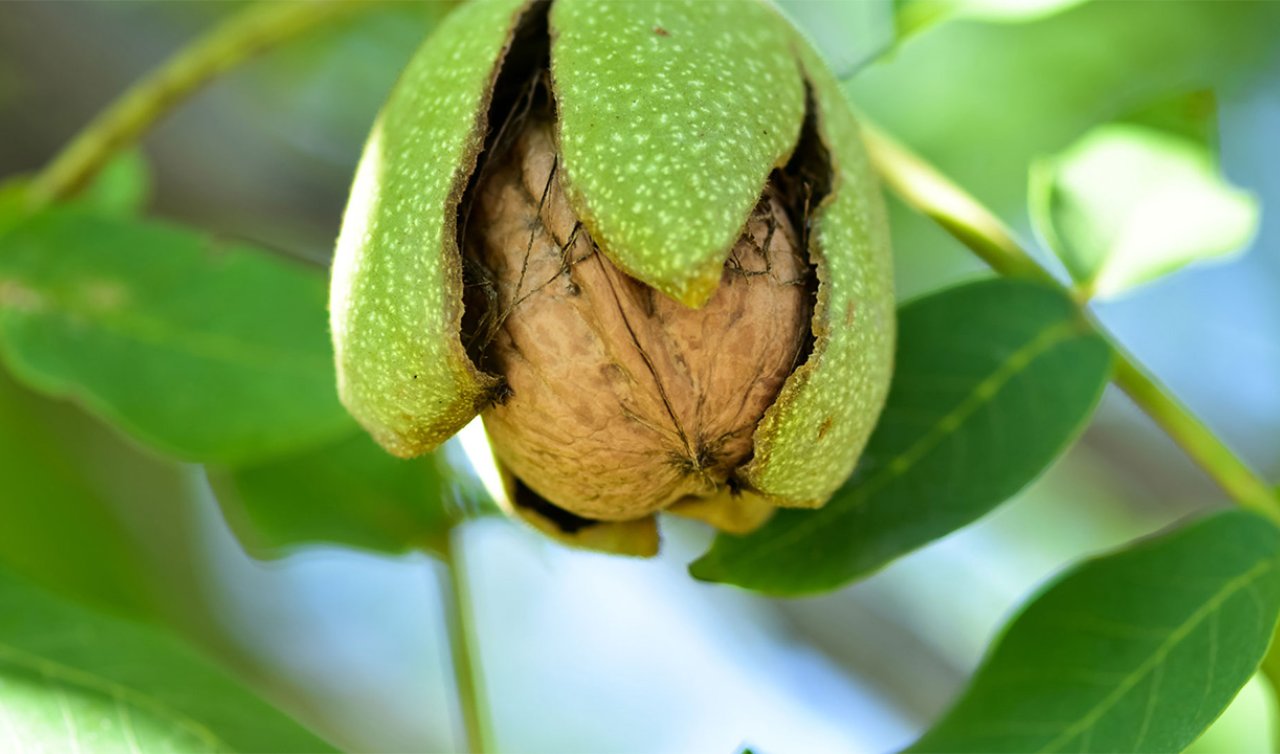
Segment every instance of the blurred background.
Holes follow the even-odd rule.
[[[639,562],[569,551],[496,518],[467,523],[462,538],[490,712],[501,749],[524,752],[731,752],[747,744],[756,752],[883,752],[905,745],[947,707],[1010,612],[1065,565],[1224,502],[1222,493],[1121,395],[1110,392],[1083,439],[1043,477],[993,514],[856,585],[823,597],[778,601],[690,580],[684,566],[707,547],[711,534],[695,524],[667,521],[663,556]],[[1196,266],[1099,308],[1099,315],[1133,353],[1269,479],[1280,478],[1280,218],[1271,208],[1280,206],[1280,2],[1027,2],[1006,13],[996,1],[966,12],[960,3],[898,3],[899,39],[849,79],[848,92],[857,107],[945,171],[1036,245],[1027,212],[1027,168],[1034,159],[1061,151],[1092,127],[1158,99],[1208,88],[1216,95],[1221,166],[1230,181],[1257,194],[1263,207],[1262,225],[1249,249],[1226,263]],[[266,694],[342,746],[364,751],[449,751],[457,734],[435,563],[422,554],[390,557],[336,547],[312,547],[266,562],[249,557],[233,535],[200,469],[166,463],[71,407],[30,398],[29,407],[52,431],[74,438],[78,461],[93,466],[117,542],[131,560],[130,588],[100,589],[101,525],[26,523],[69,572],[65,585],[122,612],[142,612],[174,626],[236,667]],[[364,135],[402,64],[448,5],[390,3],[319,32],[226,76],[159,126],[143,143],[153,213],[325,266]],[[35,169],[131,81],[238,6],[238,2],[112,2],[0,3],[0,177]],[[899,294],[904,299],[985,274],[983,266],[938,228],[891,199]],[[1256,681],[1198,746],[1201,751],[1261,751],[1271,739],[1270,689]],[[32,502],[6,496],[0,459],[0,527]]]

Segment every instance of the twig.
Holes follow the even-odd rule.
[[[269,3],[254,5],[238,13],[179,51],[124,92],[74,137],[29,184],[26,194],[29,206],[34,209],[73,195],[90,181],[116,153],[132,144],[153,125],[217,76],[263,52],[350,11],[376,4],[354,0],[311,0],[307,2]]]
[[[1237,504],[1261,513],[1280,523],[1280,496],[1206,426],[1154,379],[1119,345],[1115,337],[1085,312],[1085,302],[1043,268],[1021,245],[995,214],[915,153],[863,118],[863,134],[872,162],[886,183],[910,206],[935,221],[998,272],[1007,276],[1034,279],[1059,288],[1073,299],[1099,335],[1109,342],[1115,354],[1114,383],[1157,423]]]

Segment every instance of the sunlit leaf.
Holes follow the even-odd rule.
[[[101,614],[67,603],[27,584],[5,570],[0,570],[0,742],[6,751],[23,752],[308,752],[331,751],[331,747],[248,690],[245,686],[168,633],[152,627]]]
[[[1257,201],[1251,194],[1228,185],[1218,173],[1211,151],[1202,144],[1152,128],[1128,124],[1109,124],[1093,130],[1057,157],[1039,161],[1032,167],[1029,203],[1037,227],[1077,281],[1094,295],[1112,296],[1176,270],[1194,261],[1227,256],[1246,248],[1260,221]]]
[[[840,78],[850,77],[862,67],[891,48],[896,40],[894,1],[890,0],[777,0],[777,4],[806,35],[821,53],[833,72]]]
[[[1022,22],[1038,20],[1083,4],[1087,0],[951,0],[957,14],[963,17],[998,22]]]
[[[1194,84],[1228,92],[1241,104],[1242,124],[1248,123],[1275,83],[1258,63],[1272,53],[1280,20],[1280,3],[1258,2],[1090,2],[1040,21],[1026,24],[948,23],[909,40],[854,78],[848,88],[852,100],[878,124],[923,155],[1000,216],[1019,226],[1026,222],[1027,165],[1038,156],[1059,152],[1102,119],[1115,117]],[[971,254],[927,218],[890,201],[898,289],[910,296],[973,276],[978,265]],[[1238,137],[1263,144],[1266,131],[1244,127]],[[1259,151],[1239,144],[1241,154]]]
[[[899,313],[899,342],[894,379],[887,406],[856,474],[823,509],[781,511],[764,527],[746,538],[720,534],[711,550],[691,566],[693,576],[779,594],[807,593],[838,587],[978,518],[1029,483],[1072,441],[1088,419],[1109,376],[1110,350],[1060,292],[1036,284],[1003,279],[985,281],[947,290],[906,305]]]
[[[1207,518],[1182,529],[1082,565],[1052,584],[1011,622],[953,710],[909,750],[917,752],[1177,752],[1187,747],[1219,716],[1254,673],[1269,643],[1280,609],[1280,530],[1258,515],[1235,510]]]
[[[433,455],[405,461],[390,455],[362,432],[332,444],[279,461],[212,474],[219,499],[240,536],[252,549],[274,556],[297,546],[321,543],[342,544],[376,551],[397,552],[418,548],[441,550],[451,524],[444,502],[454,493],[446,487],[446,478]]]
[[[1038,20],[1080,5],[1087,0],[897,0],[898,23],[903,32],[911,33],[935,22],[950,18],[964,18],[1001,23],[1018,23]]]
[[[325,321],[325,283],[322,271],[303,268],[243,246],[223,245],[174,226],[63,209],[35,215],[0,240],[0,355],[22,382],[45,393],[73,398],[152,446],[183,458],[238,463],[282,455],[336,438],[350,431],[353,425],[337,400]]]

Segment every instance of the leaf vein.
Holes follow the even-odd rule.
[[[1267,560],[1259,563],[1225,584],[1222,589],[1203,605],[1198,608],[1181,624],[1171,631],[1166,639],[1121,683],[1110,693],[1097,702],[1092,708],[1075,723],[1069,726],[1056,737],[1037,750],[1039,752],[1055,752],[1083,731],[1089,730],[1149,673],[1153,672],[1182,640],[1186,638],[1199,624],[1220,608],[1223,603],[1237,593],[1251,588],[1253,583],[1276,568],[1275,560]]]

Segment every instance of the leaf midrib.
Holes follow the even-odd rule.
[[[1053,752],[1082,732],[1090,730],[1099,719],[1113,708],[1120,698],[1131,690],[1149,673],[1161,666],[1164,659],[1205,619],[1215,614],[1224,602],[1276,568],[1277,561],[1273,558],[1258,563],[1248,570],[1227,582],[1217,594],[1198,608],[1181,624],[1174,629],[1152,654],[1080,719],[1036,751],[1042,753]],[[1141,737],[1132,747],[1136,750],[1142,742]]]

